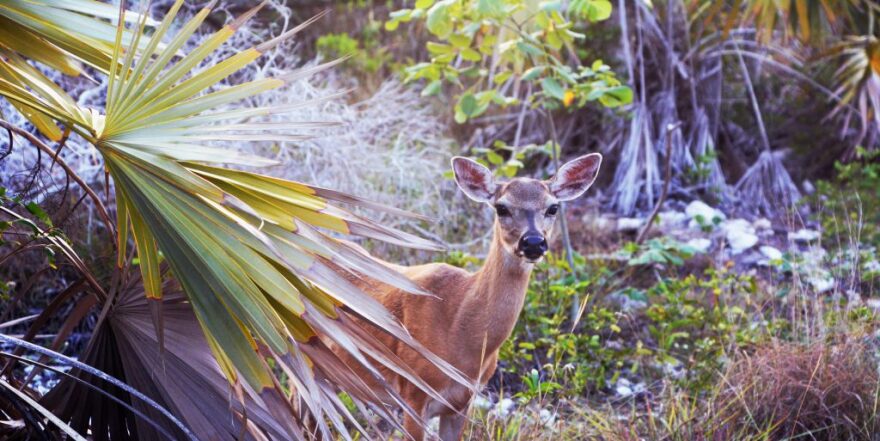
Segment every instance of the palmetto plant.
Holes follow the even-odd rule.
[[[391,391],[371,388],[330,350],[331,345],[351,354],[379,384],[384,384],[374,364],[396,371],[432,394],[432,390],[360,327],[377,326],[418,349],[454,379],[467,382],[455,369],[422,349],[381,305],[350,283],[350,277],[368,277],[421,295],[419,286],[329,233],[353,234],[403,246],[436,249],[436,244],[382,225],[343,209],[339,203],[404,215],[409,214],[323,188],[287,181],[240,169],[267,165],[272,162],[220,147],[215,142],[298,141],[305,130],[327,124],[322,122],[265,122],[266,117],[286,114],[305,103],[275,108],[228,108],[233,104],[336,64],[332,62],[279,75],[225,87],[225,79],[302,29],[307,23],[209,66],[200,66],[260,8],[249,10],[186,53],[183,48],[212,10],[212,3],[193,16],[173,34],[169,31],[184,1],[177,0],[160,22],[88,0],[45,1],[0,0],[0,94],[17,108],[50,140],[62,140],[72,132],[97,147],[115,189],[117,270],[111,280],[87,284],[93,304],[102,308],[98,323],[82,360],[117,373],[174,411],[200,436],[231,439],[245,433],[280,438],[303,438],[305,422],[327,436],[332,425],[342,434],[358,424],[336,395],[340,387],[362,397],[387,397],[386,404],[404,406]],[[162,418],[154,409],[118,391],[114,393],[141,413],[125,410],[83,387],[104,383],[83,373],[79,380],[67,378],[43,400],[78,432],[89,430],[99,438],[124,438],[139,429],[139,437],[161,437],[154,425]],[[31,64],[26,57],[71,75],[82,74],[81,62],[108,76],[105,109],[83,108]],[[3,120],[0,124],[42,149],[48,149],[38,138]],[[385,406],[356,401],[389,419],[392,414]],[[91,308],[86,304],[76,316],[67,320],[82,319]],[[88,406],[72,400],[86,395]]]
[[[876,18],[880,17],[878,6],[873,0],[703,0],[696,2],[619,2],[618,16],[624,60],[635,91],[632,117],[619,140],[620,155],[613,186],[613,205],[621,212],[630,213],[653,206],[663,182],[659,166],[665,159],[666,126],[679,120],[683,123],[681,133],[670,137],[674,192],[689,197],[707,198],[730,208],[775,215],[790,209],[800,194],[796,183],[809,173],[791,176],[785,166],[803,157],[784,154],[789,150],[800,151],[813,171],[826,170],[835,159],[843,159],[859,145],[876,149],[880,127],[876,119],[880,94],[876,63]],[[808,119],[827,115],[820,126],[838,126],[827,138],[798,139],[800,132],[808,133],[816,124],[797,126],[792,113],[803,102],[809,103]],[[785,121],[785,129],[779,129],[780,121]]]

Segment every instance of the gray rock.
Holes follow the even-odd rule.
[[[685,210],[686,214],[690,220],[689,226],[692,228],[699,228],[702,226],[698,220],[701,219],[704,225],[713,225],[726,219],[726,215],[718,209],[714,208],[703,202],[698,200],[695,200],[688,204]]]
[[[805,243],[816,241],[820,238],[820,234],[817,230],[805,229],[800,229],[795,232],[788,232],[788,239],[791,241]]]
[[[686,242],[686,245],[695,249],[699,253],[707,253],[711,247],[712,243],[711,239],[703,238],[693,238]]]
[[[756,245],[758,241],[758,237],[755,230],[749,222],[743,219],[736,219],[725,222],[722,226],[727,240],[729,244],[733,255],[739,254],[746,250],[751,248]]]
[[[617,221],[617,225],[616,230],[619,232],[636,232],[641,229],[645,222],[645,220],[640,218],[619,218]]]

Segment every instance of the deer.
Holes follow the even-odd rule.
[[[593,153],[577,158],[559,167],[555,175],[547,180],[519,177],[504,182],[496,180],[490,170],[477,162],[463,157],[453,157],[451,163],[458,188],[471,200],[487,205],[494,210],[493,235],[483,266],[473,273],[444,263],[433,263],[408,267],[388,264],[432,295],[422,296],[360,278],[352,279],[361,289],[384,305],[420,344],[456,368],[480,387],[484,386],[496,371],[499,348],[512,332],[523,306],[530,277],[534,267],[548,251],[548,239],[551,235],[561,203],[578,198],[589,189],[597,177],[602,158],[601,154]],[[421,419],[405,413],[403,424],[407,436],[417,441],[425,439],[424,422],[439,416],[439,438],[443,441],[452,441],[461,439],[475,389],[454,381],[410,347],[377,330],[372,330],[376,338],[382,341],[425,382],[446,399],[446,404],[430,397],[425,391],[392,372],[383,369],[386,380]]]

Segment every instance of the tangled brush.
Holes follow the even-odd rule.
[[[727,421],[734,427],[750,426],[769,435],[770,439],[840,440],[876,440],[880,426],[877,417],[879,376],[875,348],[862,338],[849,337],[842,341],[831,344],[815,343],[807,345],[791,343],[777,343],[764,347],[734,363],[726,377],[726,385],[716,404],[722,420]]]

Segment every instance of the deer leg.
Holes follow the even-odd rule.
[[[462,438],[464,426],[466,421],[466,417],[456,413],[444,415],[440,416],[439,434],[441,441],[458,441]]]
[[[424,441],[424,430],[421,424],[408,414],[405,414],[403,424],[404,429],[406,432],[404,440],[405,439],[416,441]]]

